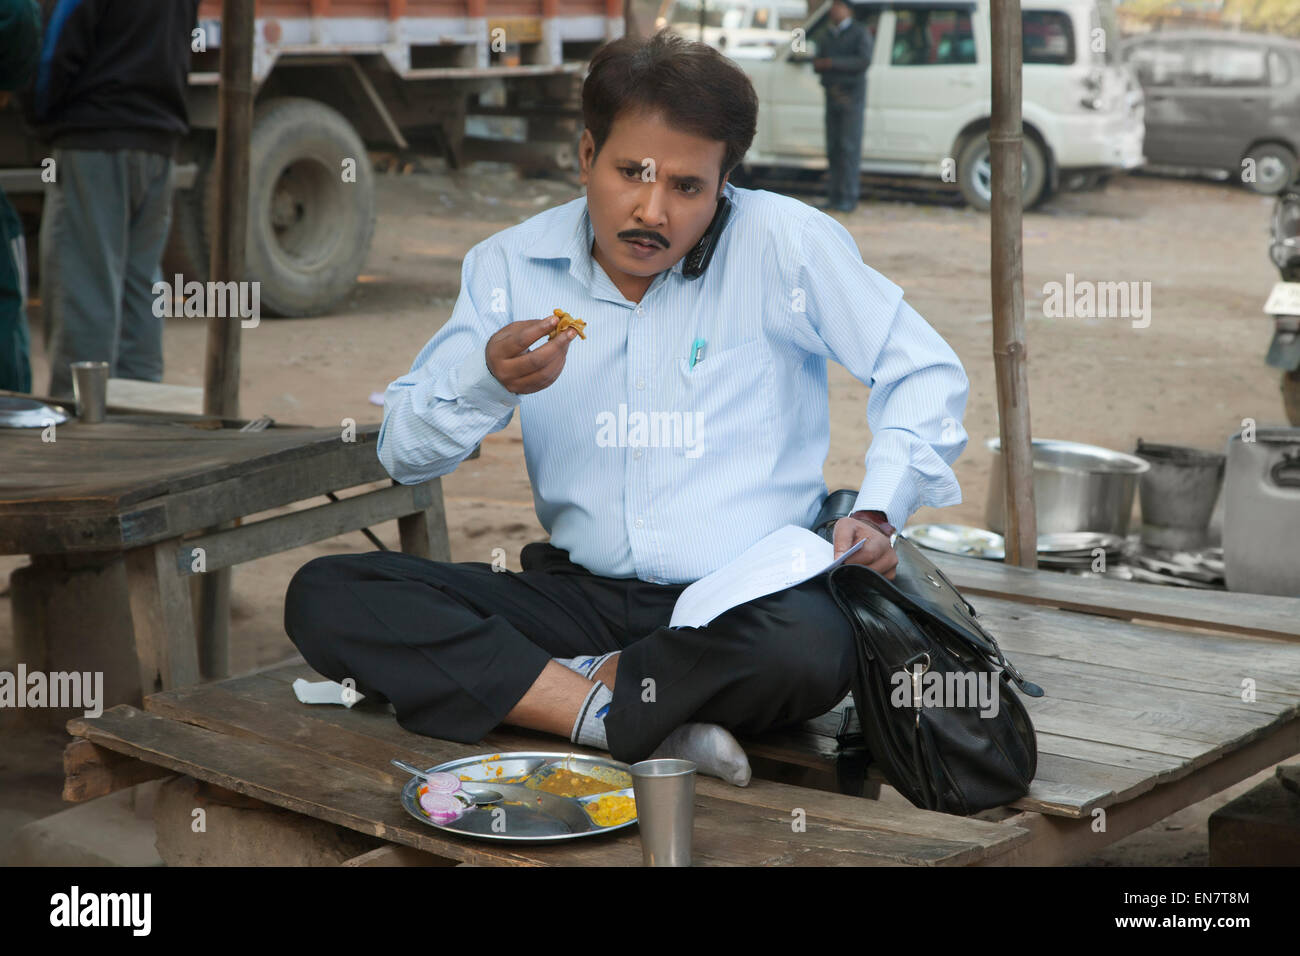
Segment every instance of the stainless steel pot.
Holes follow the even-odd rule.
[[[1150,469],[1149,463],[1135,456],[1095,446],[1060,440],[1034,439],[1032,443],[1035,505],[1038,534],[1069,532],[1088,532],[1127,535],[1135,496],[1141,475]],[[1004,466],[1001,460],[1000,439],[995,437],[985,443],[995,457],[986,505],[986,525],[993,531],[1004,534]]]

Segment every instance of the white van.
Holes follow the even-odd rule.
[[[991,111],[991,52],[989,0],[853,0],[854,15],[875,36],[873,59],[867,74],[867,102],[861,170],[872,173],[934,177],[956,182],[969,205],[986,210],[990,204],[989,122]],[[1144,126],[1142,91],[1130,71],[1113,60],[1110,0],[1023,0],[1024,203],[1031,207],[1063,184],[1073,186],[1142,165]],[[808,59],[829,27],[827,0],[785,46],[764,57],[735,57],[755,85],[760,104],[757,134],[744,163],[747,168],[767,166],[825,168],[824,93]]]
[[[655,30],[667,27],[689,39],[698,40],[736,57],[751,55],[756,48],[775,48],[788,47],[791,31],[802,27],[808,16],[809,4],[803,0],[662,0],[655,22]]]

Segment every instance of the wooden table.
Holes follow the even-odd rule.
[[[294,678],[320,679],[303,663],[246,677],[156,694],[146,699],[144,711],[121,705],[96,718],[71,720],[69,730],[80,738],[68,747],[66,799],[85,799],[163,773],[181,773],[264,802],[450,860],[481,865],[642,865],[637,828],[559,844],[519,845],[456,837],[415,820],[401,806],[397,796],[409,777],[388,763],[393,756],[425,768],[461,756],[517,750],[595,753],[550,736],[522,731],[495,732],[474,746],[442,741],[402,730],[386,707],[300,705],[289,686]],[[743,789],[702,776],[697,781],[694,851],[696,865],[963,865],[1012,848],[1030,837],[1022,827],[886,806],[862,798],[756,779]],[[805,811],[806,830],[794,832],[795,810]],[[128,764],[114,762],[112,751],[134,758]]]
[[[1036,727],[1039,749],[1038,774],[1025,799],[964,819],[837,792],[837,711],[787,731],[743,742],[761,779],[742,789],[701,777],[696,808],[697,863],[706,864],[1009,865],[1066,863],[1088,858],[1114,842],[1300,752],[1300,600],[1233,594],[1188,598],[1181,611],[1160,586],[1065,578],[1055,572],[1006,569],[968,559],[943,559],[943,570],[969,595],[973,581],[988,593],[973,599],[981,618],[1019,669],[1047,691],[1042,699],[1023,698]],[[405,778],[387,764],[392,756],[427,767],[456,757],[515,749],[568,750],[557,738],[517,731],[493,733],[478,745],[456,744],[404,732],[386,709],[299,705],[289,686],[294,677],[315,677],[304,663],[238,679],[152,695],[142,711],[120,706],[97,719],[70,721],[69,799],[88,798],[151,775],[177,772],[306,815],[446,858],[480,864],[640,864],[635,832],[565,845],[512,847],[447,836],[406,816],[395,796]],[[1241,633],[1233,635],[1119,620],[1121,614],[1205,628],[1209,616]],[[1052,600],[1092,606],[1092,614],[1043,606]],[[791,829],[795,807],[807,812],[806,832]]]
[[[1186,589],[1028,570],[976,559],[929,555],[972,603],[1013,664],[1046,691],[1044,698],[1021,697],[1034,723],[1039,747],[1037,775],[1026,798],[978,816],[1027,829],[1033,837],[995,862],[1014,864],[1062,863],[1089,857],[1110,844],[1300,752],[1300,599]],[[840,756],[835,736],[842,715],[834,711],[799,728],[745,743],[749,756],[804,771],[803,779],[833,787]],[[870,769],[868,782],[884,780]],[[1246,689],[1253,689],[1253,700],[1242,700]]]
[[[339,499],[334,492],[389,479],[375,453],[378,425],[355,426],[355,430],[275,426],[249,433],[238,430],[242,424],[195,416],[111,415],[105,423],[88,425],[73,421],[57,426],[51,442],[43,429],[0,429],[0,553],[32,555],[37,568],[83,559],[124,559],[142,694],[193,684],[200,680],[200,659],[211,676],[226,675],[226,648],[208,625],[197,637],[187,577],[221,571],[236,564],[397,518],[402,550],[438,560],[450,560],[440,480],[409,486],[396,484]],[[328,494],[330,502],[246,523],[244,518]]]

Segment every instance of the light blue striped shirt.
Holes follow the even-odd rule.
[[[880,510],[900,529],[917,507],[957,505],[962,495],[950,465],[965,447],[964,413],[969,383],[955,352],[903,298],[902,290],[865,264],[850,233],[835,220],[794,198],[724,186],[735,207],[704,276],[684,278],[681,261],[656,276],[639,304],[627,300],[591,256],[593,237],[584,196],[548,210],[476,244],[464,259],[461,290],[451,317],[418,354],[409,373],[388,386],[377,454],[397,481],[413,484],[452,472],[484,437],[505,427],[520,408],[525,457],[539,522],[573,561],[599,575],[678,584],[704,577],[785,523],[810,527],[827,493],[822,471],[830,440],[826,358],[833,358],[871,389],[865,414],[873,436],[855,509]],[[488,371],[483,350],[489,337],[511,321],[543,318],[559,307],[586,322],[585,338],[570,343],[564,368],[551,386],[526,396],[510,393]],[[702,360],[690,367],[691,343],[706,339]]]

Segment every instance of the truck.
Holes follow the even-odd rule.
[[[625,33],[623,0],[257,0],[255,14],[249,213],[245,279],[258,282],[264,312],[292,318],[326,312],[352,290],[367,257],[375,221],[374,174],[366,151],[435,153],[455,169],[474,159],[507,161],[529,169],[576,169],[581,123],[580,90],[588,59],[600,45]],[[215,154],[221,33],[221,0],[203,0],[193,38],[187,102],[191,131],[178,148],[172,226],[163,265],[166,275],[206,282],[215,197]],[[24,127],[18,108],[0,110],[0,182],[28,223],[39,221],[44,165],[51,152]],[[475,121],[493,135],[473,136]]]

